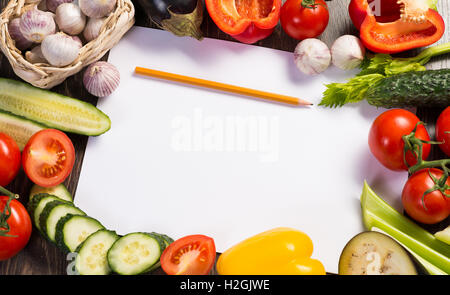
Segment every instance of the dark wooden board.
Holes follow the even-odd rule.
[[[66,274],[69,262],[60,250],[40,236],[38,232],[34,231],[30,241],[26,248],[14,258],[0,263],[0,275],[9,274],[38,274],[42,275],[59,274]],[[329,45],[340,35],[357,32],[351,23],[347,9],[349,0],[333,0],[328,2],[331,14],[330,23],[327,29],[320,38]],[[51,90],[59,93],[84,100],[93,104],[97,104],[97,98],[89,94],[82,85],[82,72],[69,78],[63,83]],[[75,195],[88,137],[70,134],[76,150],[76,162],[72,173],[65,183],[71,193]],[[255,45],[287,51],[293,51],[298,42],[286,35],[278,24],[274,33],[266,39]],[[21,194],[21,202],[26,204],[28,200],[28,194],[32,184],[27,178],[22,170],[18,177],[8,188],[12,191]],[[231,37],[220,31],[205,11],[205,19],[202,26],[205,37],[234,41]],[[418,109],[418,116],[427,123],[430,134],[434,134],[434,122],[442,109]],[[6,58],[0,52],[0,77],[18,79],[14,74]],[[136,24],[142,26],[155,27],[136,4]],[[438,59],[430,64],[430,68],[450,67],[450,61],[448,56]],[[446,1],[441,1],[439,5],[440,12],[446,16],[446,21],[450,24],[450,4]],[[438,148],[434,147],[432,153],[433,158],[442,158],[443,155]],[[448,219],[444,222],[429,229],[433,231],[448,224]],[[5,7],[9,0],[0,0],[0,11]],[[448,29],[442,41],[450,41],[450,34]],[[155,274],[161,274],[159,269]]]

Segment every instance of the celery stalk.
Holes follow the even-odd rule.
[[[405,247],[423,266],[430,274],[438,274],[436,275],[450,274],[450,246],[440,241],[430,233],[420,227],[416,224],[399,213],[380,198],[375,193],[365,181],[363,192],[361,198],[361,204],[363,216],[363,220],[365,227],[369,230],[380,230],[389,235]]]

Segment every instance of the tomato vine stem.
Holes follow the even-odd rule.
[[[3,210],[4,211],[0,213],[0,236],[7,237],[16,237],[18,236],[8,234],[10,231],[10,227],[7,221],[11,215],[11,211],[10,204],[13,200],[17,199],[20,197],[18,195],[11,192],[5,188],[1,186],[0,187],[0,193],[5,195],[9,198],[8,199]]]

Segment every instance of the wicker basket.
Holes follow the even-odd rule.
[[[84,45],[80,51],[78,58],[70,65],[63,67],[54,67],[48,64],[43,63],[39,64],[32,64],[25,59],[23,53],[17,49],[8,31],[8,24],[10,20],[19,16],[25,11],[35,6],[41,0],[11,0],[0,15],[0,48],[8,59],[14,71],[19,77],[33,85],[40,88],[48,89],[61,83],[68,77],[73,75],[81,71],[86,66],[101,59],[107,51],[111,49],[134,24],[134,6],[130,0],[117,0],[117,5],[115,10],[109,15],[102,28],[99,37]]]

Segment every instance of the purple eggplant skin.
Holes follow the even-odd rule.
[[[152,22],[154,22],[159,27],[165,30],[169,31],[178,36],[190,36],[200,40],[202,39],[202,34],[200,30],[200,26],[203,20],[203,7],[202,0],[136,0]]]

